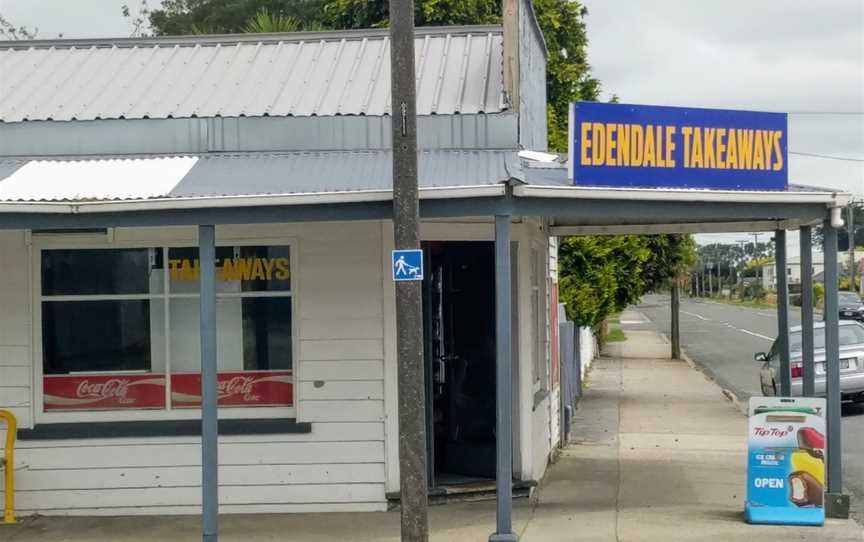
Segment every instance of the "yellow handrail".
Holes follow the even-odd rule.
[[[6,420],[7,432],[3,459],[4,473],[5,505],[3,518],[0,523],[11,524],[16,522],[14,511],[14,448],[17,431],[17,421],[13,413],[7,410],[0,409],[0,419]]]

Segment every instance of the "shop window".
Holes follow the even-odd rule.
[[[46,250],[41,252],[43,392],[45,411],[146,409],[167,411],[200,407],[199,264],[197,247],[177,248]],[[217,314],[219,407],[293,406],[293,378],[292,297],[289,246],[243,246],[217,248]]]

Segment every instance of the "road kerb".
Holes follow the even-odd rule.
[[[706,371],[704,367],[698,364],[687,354],[685,349],[681,348],[681,354],[682,358],[691,368],[700,372],[707,378],[717,385],[720,389],[722,394],[734,405],[739,412],[746,416],[748,413],[748,407],[733,391],[720,385],[714,377]]]

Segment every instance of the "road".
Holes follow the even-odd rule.
[[[768,351],[777,333],[776,311],[710,302],[681,297],[681,333],[682,349],[722,387],[732,392],[744,402],[752,395],[760,395],[759,374],[761,363],[754,361],[754,352]],[[860,521],[864,500],[864,405],[844,405],[843,414],[844,483],[855,495],[857,515]],[[649,321],[642,323],[622,321],[623,328],[650,328],[669,334],[670,324],[669,296],[648,295],[637,308]],[[801,319],[797,311],[790,311],[790,325],[798,325]]]

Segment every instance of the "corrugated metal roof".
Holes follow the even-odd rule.
[[[66,40],[31,42],[0,42],[0,121],[71,120],[255,116],[380,115],[390,114],[390,41],[386,31],[357,31],[109,40]],[[416,29],[417,106],[419,115],[495,113],[505,109],[502,71],[503,37],[499,26]]]
[[[389,190],[391,186],[392,156],[389,151],[372,152],[317,152],[174,157],[114,158],[67,160],[0,161],[0,202],[27,202],[139,200],[157,198],[191,198],[335,193]],[[519,161],[515,151],[425,151],[417,154],[421,188],[439,188],[495,185],[508,180],[519,171]]]

